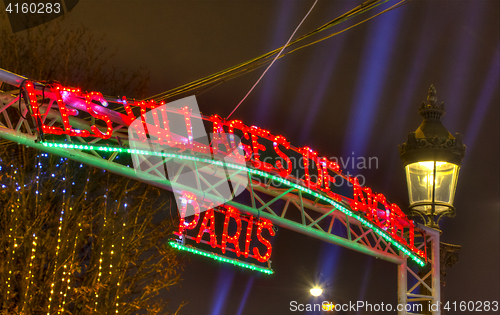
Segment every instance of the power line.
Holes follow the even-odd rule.
[[[265,70],[256,82],[244,97],[233,110],[227,117],[226,119],[230,119],[229,118],[243,102],[253,90],[261,80],[274,63],[280,56],[283,51],[288,45],[295,34],[300,27],[308,16],[317,3],[318,1],[319,0],[315,0],[315,1],[307,13],[296,28],[286,43],[282,48],[280,51]]]
[[[240,75],[254,70],[272,61],[271,57],[280,52],[283,48],[287,48],[298,43],[299,42],[331,27],[372,9],[391,0],[369,0],[314,30],[294,40],[286,45],[262,55],[224,70],[218,72],[206,77],[194,81],[175,88],[147,98],[157,101],[161,101],[181,94],[214,84],[219,81],[225,81],[234,75]]]

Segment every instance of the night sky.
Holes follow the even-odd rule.
[[[416,108],[426,99],[429,86],[435,84],[439,103],[444,101],[447,112],[442,122],[451,133],[462,132],[467,149],[460,176],[455,200],[456,218],[444,218],[442,241],[463,246],[459,262],[447,271],[444,301],[499,301],[499,187],[499,1],[415,0],[408,4],[327,40],[289,55],[277,61],[259,84],[232,117],[285,136],[295,146],[310,146],[326,156],[378,157],[378,167],[362,171],[368,185],[405,209],[408,205],[406,181],[397,146],[406,141],[406,134],[416,130],[421,121]],[[103,45],[117,53],[111,62],[120,69],[147,68],[151,73],[150,96],[227,68],[284,45],[314,1],[122,1],[80,1],[64,22],[65,27],[87,26],[97,35],[105,35]],[[397,303],[396,265],[280,228],[275,237],[272,256],[274,276],[258,275],[189,255],[181,285],[164,295],[176,306],[182,299],[190,302],[180,314],[232,315],[289,314],[289,301],[310,302],[309,287],[319,275],[329,286],[327,301],[342,302],[364,300],[374,303]],[[245,95],[265,69],[260,69],[222,84],[196,97],[202,113],[227,116]],[[361,1],[320,1],[296,34],[303,35],[358,5]],[[354,24],[349,21],[321,34],[326,35]]]

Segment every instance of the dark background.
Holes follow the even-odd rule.
[[[247,125],[256,125],[286,137],[295,146],[311,146],[324,156],[347,157],[378,157],[378,168],[357,171],[366,177],[366,184],[403,208],[409,206],[404,172],[396,146],[406,141],[406,133],[416,130],[421,121],[416,109],[426,98],[429,85],[435,85],[439,102],[444,101],[448,112],[442,121],[451,133],[463,133],[467,151],[460,175],[455,202],[457,217],[444,219],[442,241],[462,245],[459,263],[447,271],[444,301],[499,301],[499,43],[499,1],[415,0],[404,6],[311,47],[303,49],[277,61],[257,87],[231,118],[243,120]],[[97,34],[106,36],[103,45],[117,52],[113,65],[123,69],[149,68],[151,76],[150,96],[224,69],[262,54],[283,45],[314,1],[122,1],[80,1],[63,22],[68,29],[83,24]],[[374,303],[397,303],[397,266],[280,228],[274,241],[272,260],[275,274],[271,276],[258,275],[191,255],[186,267],[181,285],[165,294],[175,306],[183,300],[190,302],[180,314],[288,314],[290,301],[310,303],[309,288],[318,278],[329,284],[326,300],[343,303],[364,300]],[[196,97],[203,113],[227,116],[253,85],[265,68],[227,82]],[[362,1],[330,1],[320,0],[296,35],[304,34],[358,5]],[[328,34],[353,24],[348,22],[323,33]]]

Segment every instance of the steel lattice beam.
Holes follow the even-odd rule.
[[[387,242],[365,227],[358,221],[342,213],[331,206],[320,205],[311,200],[300,197],[296,190],[291,190],[289,194],[283,195],[283,189],[268,187],[252,178],[252,185],[248,185],[247,189],[250,189],[257,200],[254,207],[232,200],[227,200],[216,195],[204,193],[191,187],[179,185],[182,189],[193,193],[201,199],[223,203],[233,206],[245,213],[271,220],[276,225],[285,228],[325,241],[332,243],[398,264],[402,264],[403,260]],[[139,177],[133,168],[89,154],[79,150],[70,150],[45,146],[36,142],[36,136],[20,133],[4,127],[0,127],[0,137],[15,142],[67,158],[82,163],[109,171],[116,174],[147,183],[166,190],[171,190],[170,180],[159,180],[157,176],[143,174]],[[336,235],[332,229],[325,230],[319,225],[324,221],[330,226],[336,219],[346,227],[347,237]],[[294,220],[291,215],[290,204],[294,206],[304,220]],[[280,196],[280,198],[270,203],[264,204],[260,196],[268,195],[273,197]],[[286,200],[287,208],[278,209],[277,200]],[[312,219],[319,214],[322,215],[317,219]],[[267,206],[260,210],[263,205]],[[275,207],[273,211],[270,206]]]
[[[426,314],[431,313],[435,315],[441,314],[440,279],[440,235],[439,231],[423,226],[419,226],[425,233],[425,235],[420,235],[421,240],[420,244],[420,248],[427,247],[429,264],[426,268],[417,271],[407,265],[406,259],[403,264],[398,265],[398,303],[405,305],[414,305],[411,311],[403,310],[398,312],[399,315]],[[432,304],[435,309],[428,309]]]

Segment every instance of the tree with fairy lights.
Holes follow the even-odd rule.
[[[171,194],[148,185],[121,177],[101,170],[6,141],[0,141],[0,314],[128,314],[146,312],[150,314],[166,314],[168,307],[164,292],[180,281],[181,262],[170,247],[165,246],[166,239],[174,229],[171,213],[173,205]],[[60,79],[64,85],[77,85],[87,90],[96,87],[110,94],[121,93],[140,97],[147,85],[147,77],[138,72],[127,74],[105,69],[113,55],[106,56],[90,31],[82,27],[71,30],[62,30],[60,20],[17,34],[12,34],[2,15],[0,25],[0,66],[35,79]],[[176,315],[183,304],[173,307]]]

